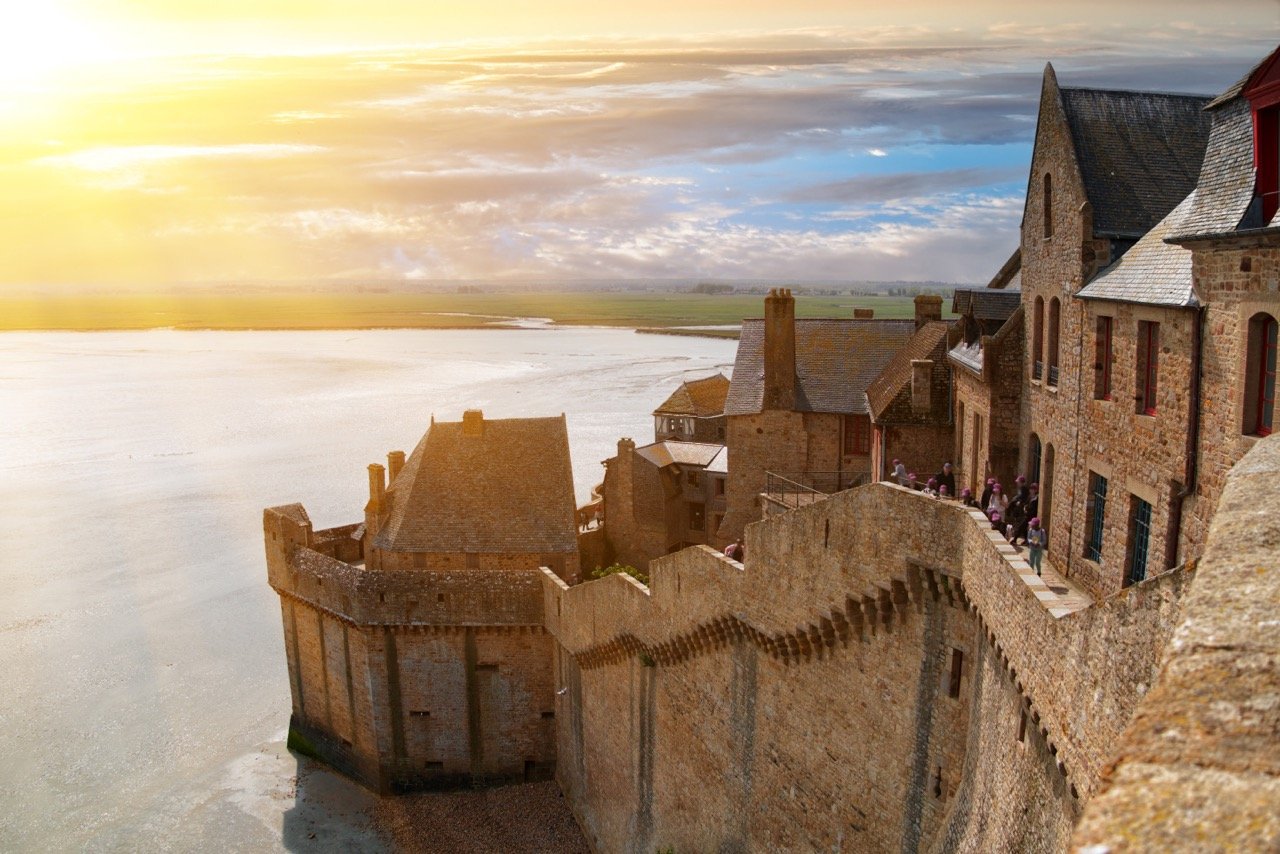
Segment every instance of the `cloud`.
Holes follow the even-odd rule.
[[[1016,244],[1022,199],[1010,191],[1025,179],[1044,63],[1052,59],[1062,84],[1220,91],[1267,52],[1256,36],[1196,25],[1100,33],[1090,26],[1014,26],[938,33],[924,28],[836,29],[619,42],[607,50],[575,41],[520,50],[447,49],[296,56],[241,56],[188,61],[140,86],[118,90],[105,81],[88,83],[71,122],[9,132],[0,148],[7,239],[0,247],[0,270],[13,281],[378,277],[772,277],[782,279],[987,279]]]

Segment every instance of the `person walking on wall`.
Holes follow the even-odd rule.
[[[1029,550],[1029,563],[1039,577],[1042,573],[1041,566],[1046,540],[1046,532],[1041,527],[1039,517],[1032,517],[1029,522],[1026,539]]]
[[[956,483],[952,464],[949,462],[945,462],[941,471],[937,473],[934,477],[939,487],[946,486],[948,496],[956,496]]]
[[[899,485],[905,487],[909,486],[908,473],[904,463],[899,459],[895,458],[893,461],[894,469],[894,477]]]

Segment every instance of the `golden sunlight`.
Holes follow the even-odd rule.
[[[70,67],[107,58],[110,54],[106,27],[81,15],[74,14],[56,0],[1,0],[0,5],[0,93],[11,94],[37,88],[52,74]]]

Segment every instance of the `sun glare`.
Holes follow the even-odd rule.
[[[0,0],[0,94],[17,94],[41,88],[58,72],[80,65],[106,59],[109,53],[105,29],[88,19],[71,13],[64,5],[52,0]]]

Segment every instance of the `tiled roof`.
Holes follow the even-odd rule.
[[[972,314],[974,318],[980,321],[1004,321],[1016,310],[1021,301],[1021,293],[1017,290],[997,290],[989,288],[972,288],[970,289],[958,289],[954,292],[952,312],[961,315]]]
[[[866,395],[873,416],[879,418],[905,388],[909,388],[912,380],[912,360],[933,359],[937,362],[942,362],[946,353],[946,342],[950,324],[938,321],[925,324],[893,356],[880,374],[867,386]]]
[[[1193,306],[1198,304],[1192,289],[1191,251],[1164,242],[1165,238],[1179,228],[1183,218],[1192,207],[1195,193],[1191,195],[1172,211],[1118,260],[1103,270],[1077,294],[1082,298],[1176,306]]]
[[[990,289],[1004,289],[1008,288],[1017,289],[1020,285],[1021,255],[1021,246],[1013,251],[1011,255],[988,283],[986,287]]]
[[[1157,93],[1064,88],[1060,90],[1087,196],[1093,207],[1095,233],[1103,236],[1136,238],[1146,233],[1196,186],[1210,128],[1210,116],[1204,110],[1208,97]]]
[[[1249,104],[1243,99],[1239,99],[1212,112],[1213,125],[1199,183],[1193,201],[1178,228],[1169,236],[1184,237],[1195,234],[1228,232],[1238,228],[1253,199],[1255,179],[1253,160],[1253,128]]]
[[[480,435],[464,435],[462,422],[434,422],[408,459],[389,491],[392,506],[388,520],[375,539],[376,547],[388,550],[457,553],[561,553],[576,550],[574,492],[565,419],[561,417],[547,418],[484,420]]]
[[[796,361],[796,411],[854,414],[868,413],[864,391],[915,332],[914,320],[841,319],[797,319],[795,323]],[[726,415],[752,414],[762,411],[764,384],[763,356],[764,338],[764,320],[756,318],[743,321],[730,389],[725,408]]]
[[[722,446],[720,451],[707,465],[705,470],[709,472],[727,474],[728,472],[728,459],[729,451],[727,446]]]
[[[660,468],[673,464],[701,466],[706,467],[723,449],[724,445],[703,443],[671,441],[660,441],[636,449],[637,454]]]
[[[690,415],[698,417],[713,417],[723,414],[724,406],[731,382],[722,374],[718,374],[701,379],[683,382],[677,390],[671,394],[669,398],[654,411],[653,415]]]

